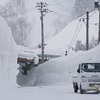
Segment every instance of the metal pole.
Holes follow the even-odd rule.
[[[37,3],[37,6],[35,6],[39,8],[38,9],[41,13],[40,19],[41,21],[41,45],[42,51],[41,49],[42,53],[42,62],[44,62],[44,29],[43,18],[46,13],[51,12],[50,10],[46,9],[47,5],[46,3],[40,2],[42,3]]]
[[[87,14],[87,18],[85,19],[87,19],[86,26],[86,50],[90,49],[89,48],[89,11],[87,11],[86,16]]]
[[[42,45],[41,43],[42,49],[42,62],[44,62],[44,31],[43,18],[43,3],[41,1],[41,41]]]
[[[98,45],[100,41],[100,0],[95,0],[95,4],[94,2],[95,8],[97,8],[99,12],[99,19],[98,32]]]
[[[98,45],[100,41],[100,4],[98,9],[99,13],[99,24],[98,29],[99,27],[98,36]]]

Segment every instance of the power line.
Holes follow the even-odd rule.
[[[89,14],[89,17],[93,16],[97,11],[96,9],[90,16]]]
[[[29,11],[25,13],[36,11],[38,10],[34,8],[37,8],[35,7],[33,8],[30,8],[26,10]],[[34,9],[34,10],[33,11],[33,9]]]
[[[86,20],[87,18],[86,27],[86,50],[90,49],[89,48],[89,38],[88,40],[89,36],[89,33],[88,35],[89,31],[89,27],[88,29],[89,25],[89,12],[87,10],[87,14],[86,18],[87,16]],[[79,28],[79,30],[77,27],[76,30],[78,29],[77,33],[76,32],[72,39],[70,46],[72,46],[76,39],[80,30],[82,26],[83,21],[84,23],[84,18],[81,18],[80,21],[82,20],[82,22]]]
[[[82,20],[82,22],[79,27],[79,22],[76,28],[75,34],[74,35],[70,44],[70,46],[71,48],[76,39],[82,26],[83,22]]]
[[[82,19],[85,24],[87,23],[85,23],[86,17],[86,15],[85,15],[81,18],[80,19],[81,21]],[[93,16],[97,11],[96,9],[90,16],[89,14],[89,18]]]
[[[51,12],[54,13],[58,15],[68,17],[69,15],[64,14],[54,11]]]
[[[70,44],[71,45],[74,39],[79,26],[80,22],[80,20],[78,23],[74,34]]]
[[[70,15],[67,15],[57,12],[53,11],[50,13],[55,14],[59,17],[64,18],[62,19],[67,20],[65,19],[70,17]]]
[[[61,5],[61,4],[66,2],[64,2],[65,0],[61,1],[59,1],[52,4],[47,5],[50,6]]]

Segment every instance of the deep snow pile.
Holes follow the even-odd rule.
[[[67,55],[69,56],[60,57],[58,58],[52,59],[43,64],[39,65],[38,67],[34,68],[30,71],[29,70],[27,77],[26,75],[22,75],[20,72],[18,75],[18,83],[22,86],[43,86],[60,85],[65,85],[72,84],[72,76],[77,74],[76,71],[78,67],[78,64],[81,62],[88,61],[92,60],[90,61],[96,62],[100,62],[99,60],[100,58],[100,46],[99,44],[96,48],[86,51],[80,51],[76,53],[72,54]]]
[[[82,19],[80,22],[79,20],[83,18],[86,18],[86,15],[82,16],[82,17],[77,19],[73,21],[69,24],[58,34],[49,40],[48,40],[46,44],[47,44],[45,48],[45,53],[52,53],[52,50],[55,54],[55,51],[57,55],[58,54],[64,55],[65,51],[68,50],[68,49],[70,46],[75,47],[76,40],[81,40],[83,44],[85,44],[86,38],[86,27],[85,20],[83,23]],[[98,11],[94,11],[88,15],[90,16],[89,19],[89,24],[90,22],[89,27],[89,39],[91,42],[91,38],[94,36],[96,39],[98,36],[98,25],[94,24],[97,23],[98,23]],[[73,37],[74,35],[74,39]]]
[[[82,52],[84,51],[77,52],[77,53],[73,55],[69,55],[67,56],[54,59],[50,60],[47,62],[41,65],[37,68],[36,74],[37,74],[35,83],[33,84],[38,86],[39,84],[40,86],[43,85],[43,86],[48,85],[46,86],[51,85],[66,85],[71,83],[72,85],[71,81],[72,83],[72,75],[76,74],[76,71],[79,63],[82,62],[91,60],[95,62],[99,62],[98,61],[100,62],[100,45],[95,48],[87,51]]]
[[[34,67],[30,70],[27,71],[28,75],[27,76],[22,74],[21,72],[23,71],[22,68],[22,67],[24,64],[20,65],[19,66],[19,72],[17,76],[17,83],[22,86],[28,86],[26,85],[30,86],[33,85],[33,79],[35,82],[35,75],[36,77],[35,72],[35,67]],[[23,46],[17,45],[18,51],[18,57],[20,58],[33,59],[34,59],[34,64],[37,65],[38,65],[39,61],[39,58],[36,51],[34,49]],[[31,82],[32,80],[32,84]]]
[[[45,63],[34,69],[29,72],[28,76],[24,76],[19,73],[18,77],[18,81],[20,78],[21,85],[25,86],[30,85],[63,85],[72,81],[71,79],[73,74],[75,74],[76,70],[76,69],[78,65],[81,61],[87,61],[92,59],[95,60],[100,59],[99,54],[100,48],[99,46],[91,50],[82,52],[83,51],[80,51],[76,53],[72,51],[70,52],[68,52],[68,56],[59,58],[53,59]],[[79,34],[77,38],[78,39],[80,38],[82,41],[83,43],[85,40],[85,32],[86,24],[85,26],[84,22],[79,22],[79,21],[80,18],[71,23],[56,36],[51,39],[48,41],[48,45],[45,48],[45,53],[55,54],[59,54],[63,55],[65,54],[65,50],[67,50],[72,38],[73,38],[73,34],[74,34],[78,24],[78,22],[80,27],[82,23],[81,31],[80,29]],[[90,39],[93,36],[97,37],[97,29],[98,27],[91,24],[90,25]],[[98,12],[93,12],[89,15],[91,15],[90,20],[90,22],[93,22],[94,24],[99,21],[98,20],[97,15],[98,17]],[[78,28],[77,32],[79,30]]]
[[[18,65],[17,64],[17,49],[15,41],[13,40],[11,31],[6,22],[3,18],[0,17],[0,89],[1,87],[5,88],[3,87],[8,86],[10,87],[12,85],[16,85],[16,76],[18,72],[17,69]]]

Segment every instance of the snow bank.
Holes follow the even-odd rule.
[[[100,51],[100,45],[95,48],[91,50],[87,51],[80,51],[76,53],[71,51],[72,52],[68,52],[68,56],[58,58],[50,60],[47,62],[43,64],[42,64],[37,68],[29,73],[28,76],[22,76],[22,79],[20,76],[21,81],[22,81],[21,83],[27,85],[45,85],[66,85],[68,83],[69,85],[72,81],[72,75],[76,74],[76,70],[78,66],[79,63],[82,62],[91,60],[96,61],[100,59],[99,53]],[[72,37],[73,39],[73,34],[74,34],[77,28],[78,22],[80,27],[82,23],[81,31],[80,29],[79,34],[77,38],[78,39],[80,38],[82,41],[83,42],[86,40],[82,37],[85,37],[86,34],[84,34],[86,30],[85,31],[86,26],[83,22],[79,22],[79,20],[80,18],[71,23],[64,29],[58,34],[54,37],[48,41],[48,45],[45,48],[45,53],[64,55],[67,48],[68,48],[68,44],[70,44]],[[92,26],[90,22],[90,37],[91,38],[94,34],[96,38],[97,36],[97,26],[93,25]],[[90,21],[91,22],[95,23],[98,22],[98,17],[97,19],[98,13],[98,12],[96,13],[92,12],[91,14]],[[77,33],[79,29],[78,29],[76,33]],[[30,79],[31,81],[28,80]],[[26,84],[25,83],[26,81]]]
[[[48,40],[46,44],[47,44],[45,48],[45,52],[47,53],[49,53],[47,52],[52,53],[54,50],[56,53],[57,54],[63,55],[64,54],[67,49],[68,51],[69,46],[75,47],[76,40],[81,40],[83,44],[85,43],[86,39],[86,24],[81,20],[82,21],[78,21],[83,18],[85,18],[85,15],[83,16],[82,17],[77,19],[73,21],[69,24],[58,34],[52,38]],[[98,25],[95,25],[95,23],[98,23],[98,10],[97,12],[95,11],[91,13],[90,12],[90,16],[91,16],[89,20],[89,39],[90,41],[93,36],[96,38],[98,37]],[[74,39],[73,37],[74,35]]]
[[[20,72],[18,73],[17,78],[17,83],[20,85],[26,87],[24,86],[29,86],[33,85],[34,82],[36,77],[35,72],[35,67],[34,67],[29,71],[30,70],[27,71],[28,75],[24,75]],[[34,59],[34,64],[36,64],[36,66],[39,62],[39,58],[36,51],[33,51],[35,50],[24,46],[17,45],[18,49],[18,57],[20,58],[33,59]],[[18,68],[21,70],[22,67]]]
[[[46,86],[51,85],[63,85],[72,84],[72,77],[75,73],[76,75],[76,71],[78,67],[78,64],[85,61],[90,61],[90,60],[94,62],[100,62],[100,46],[99,44],[96,48],[86,51],[82,52],[84,51],[77,52],[77,53],[73,55],[69,55],[67,56],[54,59],[50,60],[47,62],[41,65],[37,68],[36,74],[37,74],[35,83],[33,84],[38,86],[39,84],[40,86],[43,85],[43,86],[48,85]]]
[[[0,88],[4,86],[8,86],[10,87],[12,83],[12,85],[16,85],[16,76],[18,72],[17,71],[17,66],[18,68],[17,61],[17,48],[14,40],[13,40],[10,28],[8,27],[6,21],[2,18],[0,16]]]

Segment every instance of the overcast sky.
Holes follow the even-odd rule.
[[[7,1],[8,0],[0,0],[0,5],[4,5]]]

